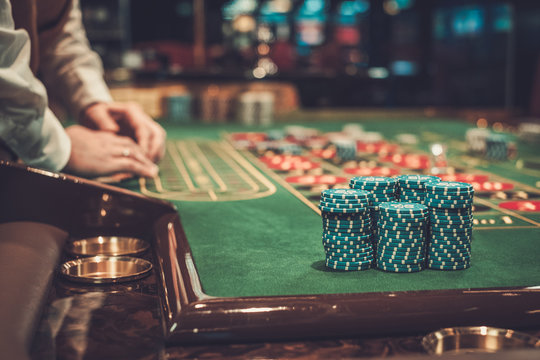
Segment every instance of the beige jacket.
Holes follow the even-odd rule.
[[[62,100],[70,110],[72,115],[77,119],[82,109],[95,102],[111,102],[111,97],[103,78],[103,71],[100,59],[90,48],[82,24],[81,14],[78,1],[60,0],[12,0],[14,5],[13,10],[9,0],[0,0],[0,138],[21,160],[30,165],[54,171],[62,170],[69,158],[71,147],[70,141],[59,121],[48,107],[48,93]]]

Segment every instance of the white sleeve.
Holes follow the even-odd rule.
[[[52,44],[47,44],[47,48],[40,47],[40,76],[50,93],[54,93],[54,96],[62,100],[75,118],[79,117],[81,111],[89,105],[96,102],[111,102],[112,98],[103,77],[103,69],[100,57],[91,49],[82,22],[82,17],[78,0],[74,0],[69,17],[60,34]]]
[[[33,74],[29,66],[30,56],[30,49],[29,36],[25,30],[14,30],[14,24],[9,0],[0,0],[0,138],[21,160],[30,165],[54,171],[61,170],[66,164],[69,159],[71,148],[70,140],[59,121],[48,108],[47,95],[44,86]]]

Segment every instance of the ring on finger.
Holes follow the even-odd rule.
[[[131,155],[131,150],[127,148],[126,148],[122,150],[122,156],[126,157],[130,157]]]

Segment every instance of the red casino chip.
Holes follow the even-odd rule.
[[[311,149],[311,154],[316,157],[324,159],[331,159],[335,157],[336,155],[336,149],[313,149],[312,151]]]
[[[270,157],[264,156],[260,158],[270,169],[281,171],[300,170],[310,170],[315,169],[320,167],[320,164],[310,160],[304,156],[294,155],[276,155]]]
[[[504,191],[508,191],[514,189],[514,185],[510,183],[494,182],[470,182],[473,186],[475,191],[478,192],[489,192]]]
[[[395,144],[391,144],[386,142],[366,143],[361,142],[357,142],[357,151],[366,153],[375,154],[393,154],[399,151],[399,145]]]
[[[264,141],[267,139],[267,135],[264,133],[248,132],[245,132],[241,133],[232,133],[230,136],[231,140],[236,141],[250,141],[255,142]]]
[[[368,168],[362,167],[364,168],[348,168],[344,169],[345,173],[356,176],[392,176],[400,174],[400,170],[398,169],[386,167],[380,167]]]
[[[303,176],[297,176],[287,177],[285,180],[290,183],[294,183],[296,184],[309,186],[316,185],[334,185],[348,182],[348,179],[344,177],[340,177],[332,175],[305,175]]]
[[[305,140],[297,138],[297,137],[291,135],[287,135],[285,138],[286,141],[290,143],[296,144],[300,144],[301,146]]]
[[[510,210],[520,211],[533,212],[540,212],[540,201],[523,200],[521,201],[512,201],[504,202],[499,204],[499,207]]]
[[[279,155],[265,156],[259,157],[259,160],[263,161],[264,163],[271,164],[276,164],[287,161],[295,161],[308,160],[306,157],[298,155],[288,155],[284,154],[286,155]]]
[[[430,160],[427,155],[411,154],[395,154],[393,155],[387,155],[380,158],[381,161],[390,162],[400,167],[409,169],[422,170],[428,169],[430,166]]]
[[[442,181],[447,181],[462,182],[469,183],[473,182],[482,183],[488,181],[489,178],[488,175],[475,174],[459,173],[461,174],[448,175],[450,174],[440,175],[439,176]]]

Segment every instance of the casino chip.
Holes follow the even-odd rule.
[[[326,266],[331,269],[345,271],[357,271],[369,269],[374,259],[372,241],[372,227],[371,214],[369,210],[370,204],[370,192],[359,189],[326,189],[321,192],[321,198],[319,206],[322,213],[323,237],[323,245],[326,255]]]
[[[375,236],[378,230],[379,211],[378,204],[395,200],[397,180],[393,178],[381,176],[358,176],[351,178],[349,183],[350,189],[360,189],[368,191],[370,195],[370,201],[371,205],[370,209],[372,221],[373,222],[372,226]],[[374,237],[374,246],[376,242],[376,237]]]
[[[507,137],[503,134],[494,133],[487,136],[486,141],[485,157],[489,160],[501,161],[508,160],[509,152],[509,141]]]
[[[347,179],[345,177],[341,177],[337,176],[324,174],[325,175],[312,175],[290,176],[285,178],[285,181],[303,186],[326,185],[335,185],[341,183],[347,183]]]
[[[391,176],[399,174],[401,170],[397,169],[388,167],[372,167],[374,168],[366,167],[355,167],[353,168],[345,168],[344,171],[345,173],[356,176]]]
[[[399,154],[396,153],[385,156],[381,156],[379,160],[386,162],[391,162],[397,166],[409,169],[424,170],[429,168],[431,163],[430,159],[427,155],[419,154]]]
[[[444,181],[439,182],[429,183],[425,185],[426,192],[432,195],[442,195],[461,196],[474,195],[474,189],[472,185],[468,183],[458,182]]]
[[[471,264],[471,245],[473,224],[472,219],[472,206],[474,198],[474,190],[471,184],[460,182],[441,181],[437,183],[430,183],[426,185],[426,204],[430,207],[429,216],[429,228],[430,236],[427,251],[427,265],[429,269],[446,270],[461,270],[469,268]]]
[[[483,128],[472,128],[467,131],[465,135],[468,148],[471,153],[478,154],[484,154],[486,147],[486,140],[490,134],[490,130]]]
[[[398,187],[397,192],[399,195],[399,202],[412,202],[416,203],[425,204],[425,196],[426,192],[425,185],[428,183],[436,183],[441,181],[439,177],[435,176],[427,175],[401,175],[396,177],[398,181]]]
[[[393,272],[417,272],[424,269],[425,257],[426,235],[428,208],[422,204],[414,203],[403,203],[395,202],[385,202],[379,204],[379,213],[377,237],[378,241],[377,247],[376,262],[377,268],[384,271]]]
[[[360,191],[352,189],[348,189],[329,189],[321,191],[321,198],[340,199],[353,199],[351,200],[360,199],[369,199],[369,193],[365,191]]]
[[[403,133],[396,135],[396,139],[399,143],[407,145],[416,145],[418,142],[418,138],[416,135],[407,133]]]
[[[301,170],[305,171],[320,168],[320,163],[314,162],[308,159],[307,157],[298,155],[287,155],[283,154],[281,155],[269,156],[265,156],[258,158],[263,162],[272,170],[281,171]]]
[[[355,140],[348,138],[341,138],[339,139],[335,139],[331,140],[331,144],[335,147],[336,151],[336,159],[342,162],[354,160],[356,159],[357,151],[357,145]]]

